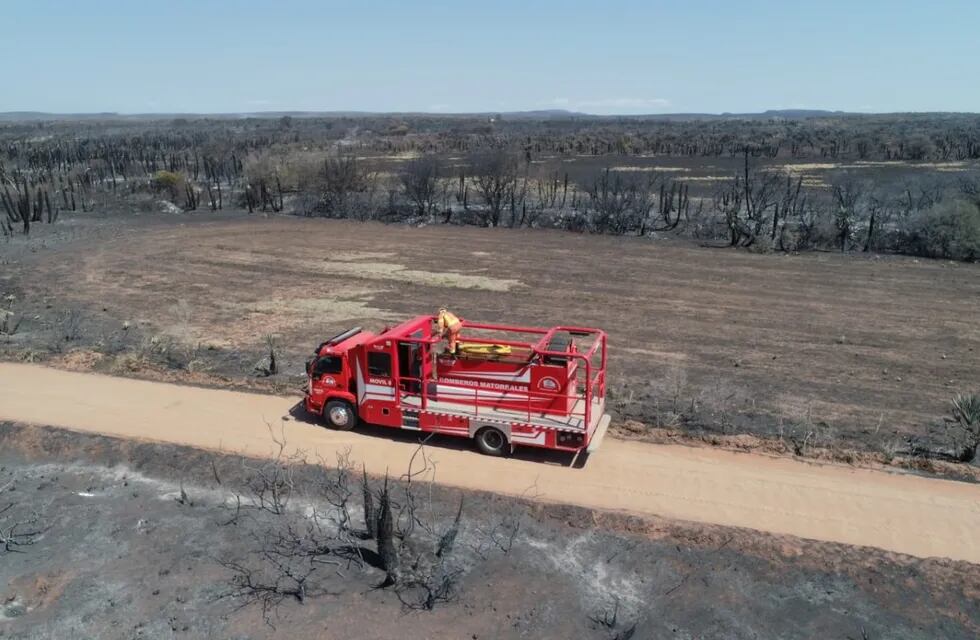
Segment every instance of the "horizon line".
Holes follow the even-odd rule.
[[[52,111],[20,110],[0,111],[0,117],[70,118],[75,117],[117,117],[124,118],[147,117],[256,117],[289,116],[293,115],[310,117],[323,116],[421,116],[472,117],[519,115],[561,115],[571,117],[596,118],[652,118],[701,116],[706,117],[736,117],[793,114],[822,116],[929,115],[980,115],[977,111],[940,110],[936,111],[855,111],[807,108],[768,109],[763,111],[749,111],[741,112],[729,111],[715,112],[703,111],[647,113],[593,113],[557,108],[543,109],[466,111],[432,111],[424,110],[382,111],[351,109],[309,110],[295,109],[244,111],[147,111],[143,112],[101,111],[60,112]]]

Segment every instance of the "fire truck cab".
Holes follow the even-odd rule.
[[[482,453],[499,456],[512,452],[516,446],[532,446],[578,453],[597,450],[611,420],[605,411],[607,335],[601,329],[563,326],[544,328],[471,323],[463,319],[457,352],[448,354],[434,326],[437,317],[425,314],[375,334],[355,327],[320,344],[307,366],[306,409],[337,429],[353,429],[359,422],[388,427],[472,438]]]

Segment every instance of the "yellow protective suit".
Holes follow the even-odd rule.
[[[448,347],[450,353],[455,353],[458,340],[458,336],[462,326],[461,322],[457,316],[445,309],[440,309],[437,321],[437,329],[440,336],[448,338]]]

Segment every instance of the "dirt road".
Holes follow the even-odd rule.
[[[546,501],[740,527],[819,540],[870,546],[921,557],[941,556],[980,564],[980,487],[962,483],[708,449],[642,444],[607,439],[602,448],[580,471],[529,459],[492,459],[467,450],[439,446],[427,447],[429,460],[434,463],[436,480],[447,485],[518,495],[531,495]],[[212,390],[54,370],[34,365],[0,363],[0,419],[56,426],[116,436],[169,442],[259,456],[269,454],[273,447],[267,424],[278,426],[298,399]],[[350,447],[352,459],[364,463],[370,472],[403,474],[417,446],[407,440],[331,430],[289,418],[284,424],[289,446],[332,461],[335,451]]]

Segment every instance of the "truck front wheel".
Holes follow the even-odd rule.
[[[507,452],[508,444],[506,436],[500,430],[493,427],[484,427],[478,431],[475,437],[477,446],[481,453],[492,456],[503,456]]]
[[[357,416],[352,407],[349,403],[342,400],[332,400],[327,402],[323,410],[323,416],[330,427],[339,430],[351,430],[356,426],[357,420]]]

